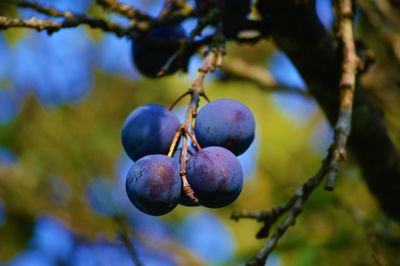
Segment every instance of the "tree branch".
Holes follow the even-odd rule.
[[[333,190],[339,166],[339,161],[344,161],[347,157],[345,148],[351,129],[352,112],[357,70],[359,70],[360,62],[356,52],[353,29],[354,12],[352,6],[353,4],[351,0],[338,0],[335,2],[337,17],[337,34],[339,43],[341,43],[342,61],[342,72],[339,84],[340,99],[339,112],[335,128],[334,142],[337,146],[332,163],[334,166],[327,175],[327,182],[325,188],[328,190]]]
[[[54,22],[50,20],[42,20],[34,18],[29,19],[27,20],[8,18],[9,17],[0,16],[0,30],[4,29],[21,27],[37,29],[38,31],[47,30],[56,30],[60,28],[61,28],[61,24],[59,23]]]
[[[296,193],[284,204],[275,208],[270,212],[254,212],[240,211],[232,214],[231,219],[238,220],[242,218],[251,218],[264,223],[263,227],[259,230],[256,237],[261,238],[268,237],[271,228],[283,215],[287,213],[287,216],[282,223],[278,225],[274,233],[258,253],[255,258],[249,261],[246,265],[251,266],[258,266],[265,265],[267,259],[289,227],[294,225],[297,217],[301,214],[303,208],[308,199],[314,191],[321,183],[324,179],[329,177],[329,175],[332,171],[336,174],[338,172],[333,170],[338,168],[337,164],[338,164],[336,157],[339,152],[340,145],[335,141],[331,146],[326,157],[317,173],[306,181]]]
[[[34,2],[22,1],[18,1],[17,0],[16,5],[22,8],[29,8],[34,10],[40,13],[53,17],[61,17],[69,19],[72,19],[76,17],[72,12],[68,11],[60,11],[52,7],[47,6],[43,6],[39,4]]]
[[[102,7],[107,11],[110,11],[119,14],[128,18],[132,20],[150,20],[153,18],[152,17],[146,14],[142,13],[136,9],[128,5],[119,3],[118,1],[114,0],[96,0],[96,3]]]
[[[61,22],[57,22],[47,19],[41,19],[33,18],[25,20],[17,18],[11,18],[0,16],[0,29],[16,28],[20,27],[31,28],[40,31],[46,30],[49,35],[63,28],[71,28],[83,25],[87,25],[92,28],[100,29],[106,32],[111,32],[115,34],[119,37],[129,35],[133,28],[124,28],[113,22],[98,18],[94,18],[83,14],[76,14],[69,11],[60,11],[54,8],[40,5],[36,3],[24,1],[17,2],[17,5],[23,8],[30,8],[48,16],[66,18]]]
[[[63,28],[70,28],[82,25],[87,25],[93,28],[101,29],[106,32],[110,32],[115,34],[119,37],[130,36],[133,31],[145,31],[163,25],[173,25],[178,24],[192,15],[192,11],[186,9],[171,16],[165,18],[155,19],[147,14],[140,12],[132,7],[121,4],[114,0],[97,0],[98,4],[107,10],[117,13],[135,21],[135,22],[131,27],[125,28],[111,21],[99,18],[91,17],[84,14],[79,14],[68,11],[61,11],[55,8],[41,5],[37,3],[28,1],[18,1],[13,3],[21,8],[29,8],[51,17],[66,18],[62,23],[52,21],[47,19],[43,20],[33,18],[25,20],[14,18],[2,17],[0,24],[0,29],[5,29],[17,27],[33,28],[40,31],[45,30],[50,34]]]

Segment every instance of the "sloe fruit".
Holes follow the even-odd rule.
[[[180,123],[176,115],[166,108],[157,104],[146,104],[148,105],[143,105],[133,110],[128,117],[125,122],[122,129],[122,143],[125,150],[129,157],[134,161],[146,155],[153,154],[166,154],[169,150],[172,141],[177,130],[180,125]]]
[[[216,208],[223,207],[233,202],[239,195],[242,189],[243,181],[243,171],[239,161],[231,151],[221,147],[207,147],[194,154],[189,160],[187,166],[187,175],[188,181],[192,188],[201,205],[211,208]]]
[[[159,72],[171,56],[178,50],[181,40],[185,38],[186,34],[182,26],[178,25],[179,26],[162,26],[151,30],[145,35],[134,38],[132,45],[132,55],[134,64],[140,73],[148,77],[156,78]],[[174,74],[179,68],[179,64],[172,64],[167,73],[165,74]]]
[[[149,155],[140,159],[132,165],[128,173],[126,181],[126,190],[130,200],[138,209],[147,214],[157,216],[165,214],[174,209],[178,203],[180,197],[182,184],[179,172],[179,166],[176,160],[165,155]]]
[[[207,104],[200,110],[196,118],[195,131],[195,135],[201,147],[220,146],[232,151],[236,155],[240,155],[246,151],[254,139],[255,131],[255,121],[252,112],[244,105],[236,100],[228,99],[218,99]]]

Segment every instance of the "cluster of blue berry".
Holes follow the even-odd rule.
[[[147,214],[154,215],[162,215],[171,211],[179,204],[190,206],[200,205],[211,208],[217,208],[225,206],[233,202],[239,195],[242,189],[243,181],[243,171],[237,156],[246,151],[254,139],[255,129],[255,122],[252,112],[244,105],[236,100],[228,99],[220,99],[208,103],[199,111],[194,123],[194,141],[198,142],[196,146],[192,143],[187,148],[187,156],[181,157],[181,148],[174,148],[174,153],[167,155],[176,134],[181,128],[180,122],[174,113],[161,105],[149,104],[141,106],[132,111],[124,123],[122,131],[122,143],[126,152],[134,162],[128,174],[126,181],[126,189],[129,199],[138,209]],[[185,174],[197,201],[194,201],[188,197],[183,188],[181,177],[182,173],[180,165],[185,160]]]

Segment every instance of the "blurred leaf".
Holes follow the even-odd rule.
[[[13,209],[7,211],[7,215],[5,223],[0,227],[0,240],[2,243],[0,246],[0,261],[4,261],[8,260],[16,255],[19,251],[27,246],[28,241],[29,241],[33,231],[34,222],[34,218],[29,216],[24,213],[13,212]]]

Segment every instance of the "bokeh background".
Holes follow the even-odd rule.
[[[255,235],[260,226],[256,221],[246,220],[235,222],[228,217],[235,210],[267,210],[287,200],[296,190],[318,167],[331,141],[332,131],[313,99],[294,93],[268,93],[247,82],[231,80],[222,73],[208,76],[206,86],[208,96],[212,99],[225,97],[240,100],[254,112],[257,124],[256,140],[248,151],[240,157],[246,176],[243,192],[237,201],[226,208],[218,209],[178,206],[173,212],[161,217],[152,217],[139,212],[128,200],[124,187],[126,173],[132,163],[124,153],[120,141],[121,126],[131,110],[142,104],[157,103],[168,106],[189,87],[202,60],[197,55],[191,59],[188,73],[182,73],[161,79],[146,79],[135,70],[130,57],[130,40],[83,27],[58,31],[52,35],[24,29],[14,29],[0,32],[0,265],[20,266],[85,265],[134,265],[126,246],[122,242],[121,230],[115,218],[116,214],[125,218],[134,248],[144,266],[194,265],[241,265],[258,251],[265,240],[255,240]],[[398,227],[385,217],[367,190],[356,165],[350,160],[341,170],[335,192],[329,193],[320,188],[314,193],[297,223],[283,239],[267,265],[376,265],[373,258],[376,241],[369,236],[370,223],[398,232]],[[254,45],[227,44],[228,57],[239,57],[271,72],[280,83],[306,91],[306,86],[289,59],[269,41],[262,41]],[[53,5],[60,9],[106,16],[92,1],[42,0],[38,3]],[[316,0],[318,15],[327,28],[333,28],[334,17],[330,0]],[[161,8],[162,1],[121,0],[155,16]],[[400,260],[395,246],[381,242],[379,246],[380,254],[392,265],[400,265]],[[16,10],[2,5],[0,12],[24,18],[44,16],[28,10]],[[369,36],[368,25],[363,27],[363,15],[357,12],[357,34]],[[182,119],[186,101],[182,101],[175,111]],[[110,19],[122,24],[130,22],[116,15],[108,15]],[[188,32],[195,26],[196,20],[192,19],[183,24]]]

